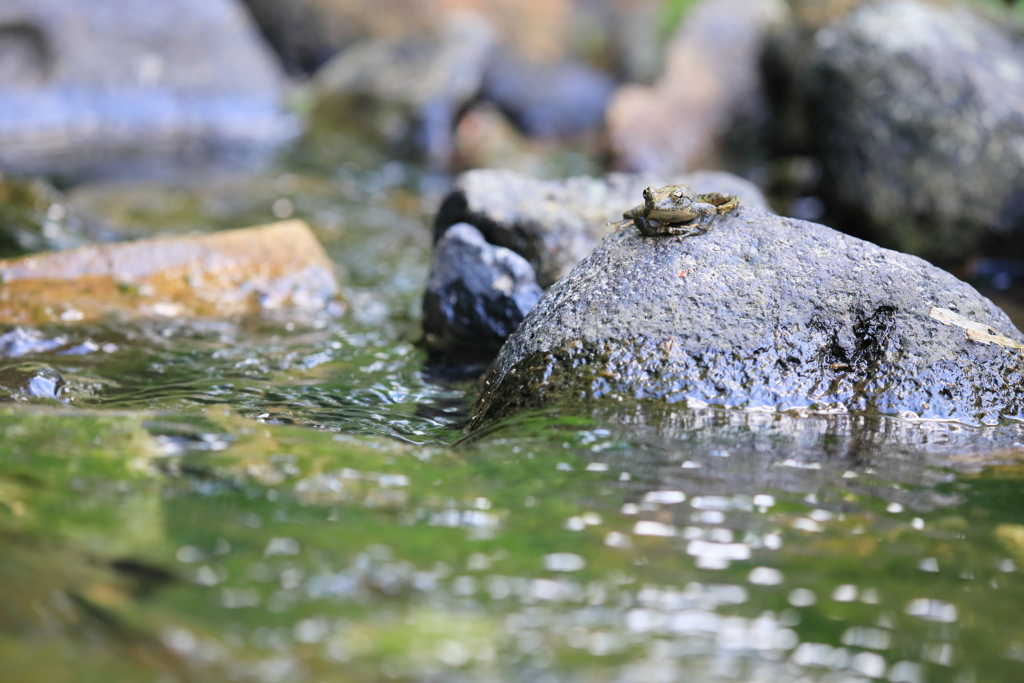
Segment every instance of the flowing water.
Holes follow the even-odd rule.
[[[520,415],[468,440],[459,440],[472,398],[472,384],[446,381],[416,344],[418,307],[429,259],[429,221],[444,181],[399,164],[339,165],[309,162],[309,155],[284,161],[287,172],[173,185],[97,186],[76,191],[72,203],[117,237],[234,227],[288,215],[308,219],[337,265],[348,310],[343,314],[222,321],[170,320],[7,330],[5,364],[42,363],[61,372],[68,384],[60,400],[20,398],[0,410],[0,679],[14,681],[531,681],[979,682],[1024,680],[1024,466],[1024,427],[985,428],[867,416],[623,408],[567,408]]]

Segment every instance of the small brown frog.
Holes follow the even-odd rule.
[[[647,187],[643,193],[645,202],[623,213],[624,224],[631,220],[643,235],[650,237],[661,236],[692,236],[706,233],[712,220],[718,215],[734,209],[739,205],[739,197],[718,192],[696,195],[688,185],[669,185],[661,188]]]

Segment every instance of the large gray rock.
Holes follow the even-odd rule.
[[[423,305],[423,328],[429,348],[450,351],[460,350],[493,355],[516,328],[541,297],[543,291],[537,284],[532,267],[521,257],[510,250],[488,244],[478,230],[465,223],[450,227],[436,246]]]
[[[1024,228],[1024,45],[1014,42],[1006,32],[962,8],[946,8],[911,0],[864,5],[834,25],[818,32],[805,83],[815,151],[824,164],[823,188],[837,215],[866,220],[884,244],[934,259],[962,260],[985,240],[1020,255]]]
[[[1024,418],[1024,361],[1019,350],[970,340],[964,326],[949,326],[932,316],[932,308],[947,309],[1003,335],[1003,342],[1011,345],[1024,339],[1001,310],[965,283],[915,257],[890,251],[813,223],[778,217],[743,205],[735,213],[718,218],[707,235],[685,238],[645,238],[633,227],[616,233],[549,290],[502,349],[486,382],[469,427],[471,431],[520,409],[581,400],[615,402],[637,399],[692,406],[708,404],[743,408],[853,410],[990,424],[1006,417]]]
[[[681,183],[688,184],[698,193],[719,191],[739,196],[743,205],[767,208],[767,202],[753,183],[724,172],[700,172],[676,176],[613,174],[600,178],[582,177],[544,181],[501,170],[473,170],[458,176],[452,191],[442,204],[435,222],[435,240],[439,240],[449,226],[462,222],[475,226],[491,244],[508,248],[526,258],[535,269],[538,283],[545,288],[567,273],[596,247],[599,241],[614,230],[624,211],[643,202],[642,192],[645,187]]]
[[[130,155],[194,153],[264,144],[279,139],[286,127],[280,104],[283,74],[244,9],[233,0],[105,0],[101,2],[79,2],[72,0],[5,0],[0,9],[0,168],[34,172],[73,172]]]

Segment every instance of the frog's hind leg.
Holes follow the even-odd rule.
[[[719,192],[711,193],[698,195],[697,200],[700,202],[711,204],[715,206],[718,214],[724,214],[734,209],[739,205],[740,201],[738,197]]]

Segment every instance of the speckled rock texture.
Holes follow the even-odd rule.
[[[501,170],[474,170],[459,175],[452,191],[442,204],[435,222],[435,241],[452,225],[462,222],[475,226],[491,244],[508,248],[524,257],[535,269],[538,283],[545,288],[567,273],[581,260],[592,252],[601,239],[613,231],[623,212],[643,202],[642,192],[649,184],[657,187],[678,183],[688,184],[698,193],[719,191],[739,196],[743,205],[767,208],[767,202],[753,183],[728,173],[707,171],[675,176],[611,174],[601,178],[583,177],[544,181]]]
[[[818,31],[804,83],[815,151],[823,163],[823,189],[836,212],[873,227],[881,243],[931,259],[959,260],[982,247],[1024,255],[1024,45],[1014,41],[1007,32],[961,8],[942,7],[911,0],[866,4],[837,23]]]
[[[463,222],[449,228],[435,248],[430,275],[423,303],[423,327],[426,343],[430,349],[449,351],[465,350],[494,354],[542,296],[543,291],[537,284],[532,267],[521,257],[508,249],[489,244],[478,230]]]
[[[959,420],[968,423],[993,423],[1005,417],[1024,418],[1024,359],[1017,350],[968,340],[964,328],[945,325],[929,316],[932,307],[952,310],[1019,342],[1024,338],[1002,311],[964,282],[918,258],[887,250],[813,223],[775,216],[743,205],[736,213],[719,217],[705,236],[645,238],[632,226],[614,234],[549,291],[503,347],[483,387],[468,430],[472,431],[521,409],[582,400],[612,402],[637,399],[690,406],[719,405],[727,407],[867,412]]]

